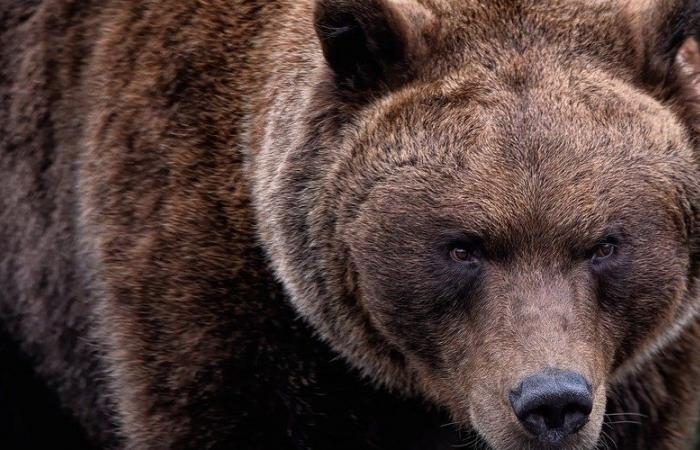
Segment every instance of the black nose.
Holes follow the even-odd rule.
[[[542,373],[530,376],[524,379],[518,388],[510,393],[510,401],[516,415],[524,427],[531,433],[546,442],[556,442],[580,430],[587,422],[592,409],[593,399],[591,386],[582,375],[574,372],[553,369]]]

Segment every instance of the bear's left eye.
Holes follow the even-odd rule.
[[[601,262],[613,256],[616,252],[617,248],[615,244],[611,242],[602,242],[595,246],[592,252],[592,262]]]

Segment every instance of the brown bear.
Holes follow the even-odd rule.
[[[698,6],[695,0],[8,0],[0,10],[0,327],[96,447],[140,449],[444,449],[448,448],[677,450],[689,446],[700,405],[700,103],[695,40]]]

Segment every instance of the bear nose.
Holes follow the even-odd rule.
[[[582,375],[574,372],[557,370],[555,369],[530,376],[524,379],[518,388],[510,393],[510,401],[516,415],[523,426],[531,433],[543,441],[551,443],[556,443],[565,437],[578,431],[587,423],[593,404],[592,387]]]

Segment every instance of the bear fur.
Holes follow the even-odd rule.
[[[177,1],[11,0],[0,14],[0,322],[11,340],[97,448],[372,449],[440,449],[485,442],[497,450],[526,447],[491,402],[501,392],[473,388],[514,366],[506,382],[550,364],[578,366],[596,385],[595,418],[586,437],[555,448],[592,448],[599,443],[620,449],[675,450],[689,444],[700,407],[700,181],[700,104],[691,64],[677,55],[695,29],[697,10],[692,1],[497,0],[465,2],[442,0],[241,0]],[[519,287],[525,307],[516,316],[528,318],[528,333],[503,334],[501,303],[512,297],[505,289],[490,306],[466,294],[474,309],[433,301],[450,283],[444,270],[430,280],[419,272],[418,248],[443,225],[433,214],[436,199],[463,209],[494,231],[503,223],[503,248],[550,256],[534,242],[540,232],[561,246],[572,229],[583,234],[617,201],[639,237],[633,271],[597,283],[615,286],[585,298],[574,288],[591,276],[570,280],[565,269],[531,273],[532,260],[503,276]],[[536,203],[515,185],[519,168],[555,175],[540,184],[552,189]],[[467,202],[455,168],[469,170],[480,201],[492,201],[488,214]],[[546,355],[521,350],[528,334],[551,346]],[[534,213],[524,220],[513,211],[565,212],[549,223]],[[605,306],[595,313],[562,300],[574,297]],[[555,181],[570,179],[591,189],[569,193]],[[439,217],[454,226],[453,212]],[[545,288],[534,279],[554,280]],[[587,208],[583,219],[571,212]],[[503,147],[515,158],[502,159]]]

